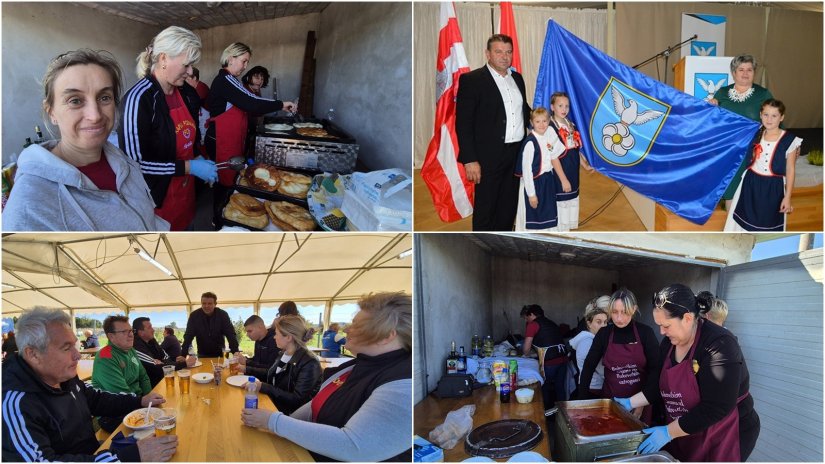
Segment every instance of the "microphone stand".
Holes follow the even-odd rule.
[[[637,69],[649,63],[657,60],[661,57],[665,57],[665,72],[664,76],[663,83],[667,84],[668,59],[671,53],[677,50],[687,43],[698,38],[698,34],[695,35],[677,44],[670,46],[664,50],[636,65],[631,68]]]

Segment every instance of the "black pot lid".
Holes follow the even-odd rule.
[[[539,426],[533,421],[508,419],[490,422],[482,425],[471,431],[465,440],[465,450],[470,454],[476,456],[486,456],[492,458],[504,458],[509,457],[519,452],[532,449],[542,440],[543,432]]]

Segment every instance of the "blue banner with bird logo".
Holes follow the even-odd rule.
[[[564,91],[570,98],[570,118],[579,128],[583,145],[582,153],[596,170],[657,202],[685,219],[698,224],[706,223],[747,153],[760,124],[744,117],[710,104],[653,79],[625,65],[588,44],[551,20],[548,25],[536,86],[534,107],[550,108],[551,94]]]

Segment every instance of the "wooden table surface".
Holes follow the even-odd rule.
[[[475,404],[476,410],[473,419],[473,429],[491,421],[506,419],[524,419],[533,421],[540,426],[544,434],[540,443],[532,450],[550,459],[549,432],[547,428],[539,383],[532,385],[534,392],[532,403],[522,404],[517,402],[513,393],[510,403],[501,403],[494,386],[487,386],[473,391],[472,397],[441,399],[433,395],[429,395],[414,407],[414,433],[426,439],[434,428],[444,422],[448,413],[466,405]],[[458,462],[471,457],[464,449],[463,439],[453,449],[444,449],[444,462]]]
[[[178,378],[173,392],[167,392],[165,379],[158,383],[153,391],[162,394],[166,400],[162,407],[177,408],[177,433],[179,440],[177,451],[171,460],[177,462],[313,462],[312,456],[305,449],[285,439],[263,430],[251,428],[243,425],[240,418],[244,403],[244,389],[226,384],[225,379],[229,377],[227,369],[224,373],[220,387],[213,383],[199,384],[190,379],[190,391],[188,395],[180,394]],[[259,409],[277,410],[267,394],[258,394]],[[200,358],[204,365],[191,369],[193,375],[200,372],[212,372],[211,358]],[[130,435],[131,430],[122,425],[111,436],[117,435],[118,430]],[[107,439],[99,449],[109,449],[111,439]]]

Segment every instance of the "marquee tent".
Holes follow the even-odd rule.
[[[73,314],[162,310],[172,307],[192,310],[200,307],[200,295],[208,290],[217,293],[219,305],[250,305],[258,312],[260,305],[288,300],[325,303],[325,323],[335,302],[352,301],[367,293],[381,291],[401,291],[411,293],[412,279],[411,234],[331,234],[218,234],[176,233],[172,234],[7,234],[2,240],[2,316],[10,317],[34,306],[59,307]],[[169,275],[142,257],[141,253],[153,259],[169,271]]]

